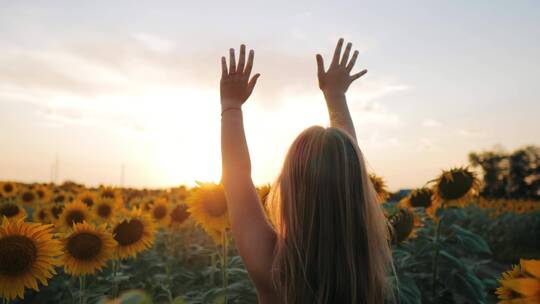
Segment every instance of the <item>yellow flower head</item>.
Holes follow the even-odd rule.
[[[95,204],[97,201],[97,194],[92,191],[84,191],[78,195],[76,199],[77,200],[78,200],[85,204],[88,208],[92,208]]]
[[[55,273],[54,266],[59,264],[58,257],[61,255],[60,242],[53,239],[52,226],[35,223],[26,223],[21,220],[6,220],[0,226],[0,297],[10,300],[18,297],[24,299],[24,288],[31,288],[38,291],[38,280],[42,285],[47,285],[48,279],[52,278]]]
[[[130,257],[134,257],[139,253],[151,247],[154,241],[155,230],[154,225],[148,214],[143,213],[140,209],[135,208],[130,211],[128,215],[120,218],[112,227],[113,236],[117,244],[115,248],[115,254],[116,258],[123,259]]]
[[[207,231],[225,231],[230,226],[228,214],[227,204],[224,192],[223,185],[211,183],[199,183],[199,187],[193,190],[188,200],[188,211],[199,224]]]
[[[122,194],[120,190],[109,187],[102,187],[99,192],[98,197],[99,199],[104,200],[111,200],[115,201],[118,205],[121,205],[123,201]]]
[[[33,215],[32,216],[32,221],[35,222],[46,224],[50,224],[52,221],[52,217],[49,211],[46,207],[42,206],[35,208]]]
[[[185,204],[177,204],[171,208],[170,217],[170,221],[169,225],[171,229],[178,229],[182,227],[187,221],[190,215],[188,211],[188,206]]]
[[[111,234],[105,230],[104,226],[97,227],[88,223],[84,222],[74,224],[71,232],[65,235],[61,240],[64,253],[62,260],[65,272],[72,275],[77,276],[81,275],[92,274],[106,266],[107,261],[113,256],[114,250],[116,243]]]
[[[91,213],[86,205],[80,201],[76,201],[72,203],[66,204],[57,222],[57,227],[61,227],[64,229],[68,229],[72,228],[74,224],[79,223],[85,222],[89,222],[91,217]]]
[[[0,182],[0,194],[2,194],[2,197],[7,197],[5,198],[14,197],[17,193],[17,186],[15,183],[11,182]]]
[[[42,185],[36,185],[35,190],[35,192],[38,197],[39,202],[43,204],[49,204],[51,201],[52,193],[48,186]]]
[[[422,188],[416,189],[411,192],[408,197],[409,204],[407,204],[411,207],[421,207],[428,208],[432,206],[433,196],[432,198],[433,193],[431,189],[426,187]]]
[[[18,219],[22,219],[26,218],[26,213],[24,209],[16,204],[12,202],[3,202],[5,203],[0,203],[0,222],[2,222],[2,219],[5,218],[13,220]]]
[[[504,273],[499,281],[501,287],[497,288],[496,293],[501,301],[504,303],[540,303],[540,260],[528,260],[522,259],[519,265],[515,265],[511,270]]]
[[[18,194],[17,201],[19,205],[24,207],[31,208],[35,207],[39,200],[39,198],[37,194],[34,190],[29,188],[24,188],[26,189],[21,189]]]
[[[464,206],[468,199],[478,193],[480,183],[475,173],[466,168],[454,168],[443,172],[436,182],[434,193],[436,200],[440,202],[443,202],[449,206],[455,206],[460,207]]]
[[[52,222],[55,222],[59,220],[61,214],[62,214],[64,207],[64,205],[62,204],[53,204],[49,206],[49,213],[51,216]]]
[[[117,212],[120,208],[118,201],[111,198],[100,198],[94,204],[92,209],[95,219],[102,222],[107,223],[111,222],[116,217]]]
[[[263,206],[267,206],[266,201],[270,193],[271,189],[271,185],[270,184],[266,184],[257,188],[257,192],[261,201],[263,205]]]
[[[377,195],[381,203],[385,202],[388,198],[389,197],[389,193],[387,189],[386,183],[383,178],[378,176],[373,173],[369,173],[369,177]]]
[[[419,220],[418,220],[416,215],[412,209],[407,207],[408,208],[399,208],[395,214],[389,216],[388,221],[392,228],[391,231],[392,236],[392,240],[396,243],[400,243],[412,236],[415,236],[414,232],[415,226],[419,224]]]
[[[157,225],[161,227],[165,227],[169,224],[170,220],[170,215],[171,207],[169,203],[166,199],[161,197],[154,200],[154,202],[151,206],[149,212],[152,219]]]

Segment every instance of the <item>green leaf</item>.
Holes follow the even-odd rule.
[[[180,297],[176,297],[173,301],[172,304],[186,304],[186,303],[183,298],[179,296]]]
[[[486,292],[482,283],[475,275],[469,272],[464,274],[458,272],[454,272],[451,276],[450,282],[450,286],[455,294],[455,296],[461,297],[469,301],[458,301],[461,302],[485,303]]]
[[[468,230],[463,228],[455,224],[451,226],[455,232],[455,235],[464,248],[473,252],[480,253],[484,253],[491,254],[491,251],[489,247],[482,237]]]
[[[397,294],[399,301],[397,302],[404,304],[421,304],[421,293],[414,279],[410,277],[406,276],[399,276],[399,283],[397,289]]]
[[[457,258],[445,250],[440,250],[439,255],[442,259],[450,263],[452,267],[454,267],[460,269],[465,269],[465,265]]]

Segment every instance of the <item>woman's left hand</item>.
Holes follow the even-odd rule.
[[[240,108],[244,102],[248,99],[251,94],[260,75],[258,73],[250,78],[254,56],[254,51],[250,50],[246,64],[245,59],[246,47],[242,44],[240,48],[240,54],[238,64],[236,64],[235,57],[235,52],[233,48],[230,49],[229,67],[227,67],[226,57],[221,57],[222,75],[220,85],[221,103],[222,109],[233,108]]]

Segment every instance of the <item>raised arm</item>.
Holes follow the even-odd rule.
[[[345,94],[352,82],[366,74],[368,70],[363,70],[358,73],[350,75],[356,61],[359,52],[355,50],[349,61],[352,44],[348,42],[342,57],[341,54],[344,40],[341,38],[338,42],[328,71],[325,71],[323,59],[320,53],[316,55],[318,70],[319,87],[323,92],[326,102],[332,127],[336,127],[345,131],[356,140],[356,134],[352,119],[349,111]]]
[[[241,45],[238,63],[236,65],[234,49],[230,49],[229,68],[224,56],[221,60],[222,68],[222,76],[220,84],[221,102],[221,137],[222,159],[222,179],[227,200],[232,231],[236,245],[250,275],[260,293],[271,293],[272,287],[270,274],[275,240],[275,234],[265,215],[263,208],[251,178],[251,165],[249,153],[244,131],[242,106],[251,94],[258,78],[259,73],[250,78],[255,53],[251,49],[246,64],[245,59],[245,46]]]

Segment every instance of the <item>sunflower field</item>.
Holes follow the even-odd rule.
[[[170,189],[152,190],[107,187],[91,188],[71,182],[60,184],[27,184],[5,181],[0,183],[0,297],[7,303],[257,303],[256,293],[231,238],[226,201],[222,185],[211,183],[199,183],[193,188],[182,186]],[[540,202],[532,200],[490,199],[478,196],[482,183],[470,168],[453,168],[442,173],[423,187],[398,196],[388,193],[384,180],[374,174],[370,176],[386,214],[390,228],[395,271],[389,279],[396,284],[395,301],[402,303],[540,303]],[[265,201],[271,187],[266,185],[258,188],[261,201]]]

